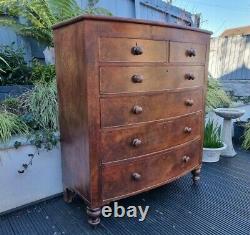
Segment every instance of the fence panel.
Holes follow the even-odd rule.
[[[210,53],[209,72],[213,77],[218,78],[224,80],[250,80],[250,35],[244,36],[238,35],[240,36],[235,36],[224,38],[212,38],[210,46]]]

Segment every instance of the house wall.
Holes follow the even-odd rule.
[[[239,35],[223,38],[219,38],[221,37],[211,39],[210,50],[209,73],[215,78],[220,79],[223,86],[226,90],[231,92],[233,96],[241,98],[242,97],[250,97],[250,35],[243,36]]]
[[[115,16],[141,19],[154,20],[173,23],[177,23],[183,25],[190,25],[194,27],[198,27],[198,18],[194,15],[179,8],[166,3],[161,0],[100,0],[97,6],[106,8],[108,10]],[[4,27],[0,27],[0,45],[8,45],[15,41],[16,47],[23,47],[25,52],[25,57],[26,61],[30,61],[33,57],[41,59],[44,59],[43,53],[44,45],[40,45],[33,40],[28,39],[18,36],[9,28]],[[81,8],[86,8],[88,0],[76,0]]]

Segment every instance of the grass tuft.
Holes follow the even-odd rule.
[[[249,150],[250,148],[250,123],[249,123],[247,124],[246,124],[244,133],[243,137],[244,139],[242,145],[243,148],[247,150]]]
[[[208,111],[215,108],[224,107],[229,107],[232,103],[231,99],[221,87],[221,86],[218,80],[215,79],[210,76],[209,75],[208,82],[208,86],[206,100],[206,107],[207,111]]]
[[[41,82],[36,84],[33,90],[27,93],[26,94],[24,99],[23,100],[24,104],[24,108],[32,115],[32,119],[38,124],[38,129],[53,130],[58,130],[58,109],[57,96],[56,81],[55,79],[51,81],[47,83],[48,82]]]
[[[12,113],[5,110],[1,110],[0,113],[0,142],[6,142],[10,139],[12,135],[21,134],[28,134],[29,130],[28,126],[15,114]]]
[[[223,144],[221,140],[221,126],[220,126],[213,121],[209,119],[205,125],[204,136],[204,140],[203,147],[208,148],[218,148],[223,147]]]

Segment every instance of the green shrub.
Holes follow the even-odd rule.
[[[203,147],[208,148],[218,148],[223,147],[223,144],[221,140],[221,126],[218,126],[218,124],[216,124],[211,120],[209,119],[205,125],[204,136],[204,140]]]
[[[43,82],[49,82],[55,79],[56,76],[55,65],[49,65],[43,64],[38,61],[34,60],[32,66],[32,71],[31,78],[32,82],[42,81]]]
[[[12,135],[19,134],[28,134],[28,127],[17,115],[12,113],[5,110],[1,110],[3,111],[0,111],[0,142],[4,142],[8,141],[11,137]]]
[[[244,133],[243,137],[244,139],[242,145],[243,148],[247,150],[249,150],[250,148],[250,123],[249,123],[247,124],[246,124]]]
[[[1,67],[0,76],[0,85],[4,85],[17,84],[21,85],[32,84],[32,81],[30,80],[31,74],[31,68],[25,61],[24,57],[24,53],[22,49],[15,49],[13,44],[10,46],[1,46],[0,49],[0,57],[2,58],[0,61],[0,69]]]
[[[208,111],[214,108],[224,107],[228,107],[230,106],[232,102],[230,98],[222,88],[218,80],[215,79],[210,76],[208,78],[208,83],[206,99],[206,107],[207,111]]]

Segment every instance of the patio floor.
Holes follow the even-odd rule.
[[[223,157],[219,163],[203,164],[201,179],[199,185],[193,185],[189,175],[167,185],[143,194],[119,201],[119,205],[127,206],[132,205],[150,206],[148,214],[144,222],[136,221],[139,219],[123,218],[103,218],[99,227],[92,229],[87,223],[84,204],[77,198],[72,204],[65,204],[61,196],[20,210],[0,217],[0,235],[30,235],[43,234],[49,235],[70,234],[74,235],[83,234],[178,234],[192,235],[199,234],[221,234],[232,235],[250,234],[250,152],[240,151],[237,157],[230,159]]]

